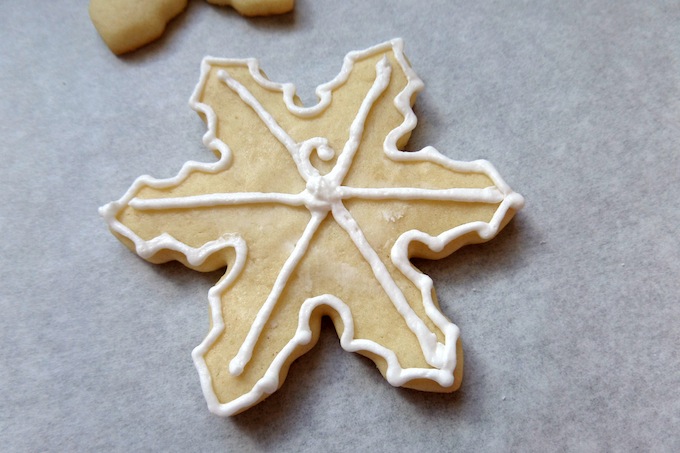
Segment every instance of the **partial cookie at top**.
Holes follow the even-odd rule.
[[[278,0],[274,1],[270,0],[206,0],[212,4],[222,6],[230,6],[244,16],[262,16],[280,14],[286,13],[292,10],[294,6],[294,0]]]
[[[90,17],[100,35],[111,51],[118,55],[135,50],[159,38],[163,33],[167,23],[184,10],[187,5],[187,0],[91,0],[89,8]],[[241,14],[245,16],[256,16],[282,14],[291,11],[294,6],[294,0],[208,0],[211,4],[220,5],[230,5]]]

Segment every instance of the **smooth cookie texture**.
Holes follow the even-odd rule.
[[[294,6],[294,0],[216,0],[206,0],[212,4],[222,6],[230,6],[244,16],[262,16],[287,13],[292,10]]]
[[[428,391],[451,392],[461,386],[462,354],[458,328],[440,311],[432,281],[410,262],[410,257],[441,259],[466,244],[483,242],[494,237],[523,205],[523,198],[511,190],[491,164],[482,160],[470,162],[453,161],[430,146],[413,152],[401,151],[417,122],[411,106],[423,84],[404,57],[402,40],[397,39],[346,56],[339,75],[317,88],[318,104],[302,107],[292,84],[277,84],[265,78],[256,59],[203,59],[200,81],[189,102],[208,125],[202,142],[220,158],[216,163],[188,162],[173,179],[138,178],[122,198],[99,209],[114,234],[135,253],[156,264],[176,259],[194,270],[211,271],[226,266],[226,273],[209,292],[210,331],[192,354],[210,411],[220,415],[235,415],[267,397],[282,385],[292,361],[312,348],[318,338],[322,316],[330,316],[344,349],[369,357],[390,384]]]
[[[187,5],[187,0],[90,0],[89,13],[92,21],[103,40],[114,53],[119,55],[139,48],[159,38],[163,33],[168,22],[184,10]],[[291,11],[294,6],[294,0],[208,0],[208,2],[216,5],[231,6],[241,14],[247,16],[257,16],[279,14]]]

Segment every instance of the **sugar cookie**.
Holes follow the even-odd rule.
[[[206,0],[212,4],[222,6],[230,6],[244,16],[262,16],[287,13],[292,10],[294,6],[294,0],[216,0]]]
[[[109,48],[116,54],[121,54],[132,51],[153,41],[163,34],[166,24],[185,9],[187,5],[187,0],[90,0],[89,13],[92,21],[100,35]],[[280,14],[291,11],[294,6],[294,0],[208,0],[211,4],[220,5],[230,5],[241,14],[247,16],[254,16]]]
[[[208,335],[192,354],[210,410],[219,415],[233,415],[259,402],[281,387],[292,362],[313,347],[318,338],[322,316],[331,318],[344,349],[369,357],[391,385],[445,393],[458,389],[463,374],[459,329],[440,312],[432,280],[413,266],[410,257],[441,259],[466,244],[483,242],[494,237],[523,205],[523,198],[511,190],[491,164],[482,160],[470,162],[453,161],[430,146],[414,152],[401,151],[417,121],[411,106],[423,85],[404,55],[402,40],[396,39],[365,50],[348,53],[338,76],[317,88],[318,104],[302,107],[293,85],[268,81],[255,59],[203,59],[200,80],[189,102],[208,125],[202,142],[220,158],[216,163],[187,162],[176,177],[164,179],[140,176],[122,198],[99,209],[114,234],[133,251],[154,264],[176,259],[194,270],[211,271],[227,265],[226,273],[209,292],[211,327]]]

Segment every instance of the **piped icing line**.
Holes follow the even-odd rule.
[[[187,209],[262,203],[274,203],[292,206],[303,206],[307,201],[306,190],[296,194],[251,192],[253,193],[215,193],[203,195],[161,198],[132,198],[128,204],[135,209],[142,210]],[[338,197],[343,200],[357,198],[369,200],[423,200],[480,203],[500,203],[504,198],[503,194],[494,187],[481,189],[465,188],[442,189],[400,188],[360,188],[341,186],[337,188]]]
[[[482,242],[492,238],[500,231],[503,221],[511,210],[516,209],[523,201],[521,195],[514,193],[504,198],[489,223],[480,221],[467,223],[446,231],[437,236],[432,236],[421,231],[415,230],[408,231],[399,236],[391,250],[391,260],[400,271],[420,289],[423,303],[427,315],[437,327],[441,329],[447,336],[448,345],[448,333],[451,323],[437,308],[432,297],[432,293],[434,286],[432,279],[415,268],[410,262],[409,245],[414,242],[422,243],[435,253],[442,252],[445,248],[459,239],[464,239],[455,244],[455,248],[447,252],[451,253],[466,245]],[[451,332],[452,337],[458,335],[456,326],[456,332]]]
[[[424,200],[479,203],[500,203],[504,198],[502,193],[494,187],[490,187],[481,189],[467,188],[439,189],[403,188],[361,188],[342,186],[339,189],[341,199],[347,199],[358,198],[370,200]]]
[[[333,91],[344,84],[350,75],[356,61],[378,53],[394,49],[403,52],[403,43],[400,37],[365,50],[349,52],[345,57],[340,72],[331,80],[318,86],[314,91],[319,101],[313,106],[301,106],[296,103],[297,91],[296,86],[292,83],[277,83],[264,76],[257,59],[253,58],[241,59],[231,59],[211,57],[205,57],[203,61],[210,65],[220,66],[224,65],[247,66],[251,76],[260,86],[271,91],[281,92],[285,105],[289,112],[303,118],[312,117],[321,113],[330,105]]]
[[[159,179],[146,175],[139,176],[120,199],[109,203],[99,208],[99,213],[107,223],[112,231],[126,237],[134,243],[136,253],[145,259],[149,259],[157,252],[165,248],[183,253],[188,252],[187,258],[191,263],[191,259],[196,260],[203,252],[190,250],[182,243],[178,241],[170,235],[164,234],[150,241],[143,240],[138,235],[118,221],[116,217],[121,210],[134,198],[136,193],[143,187],[151,187],[157,189],[167,188],[180,184],[192,173],[197,172],[216,174],[228,168],[231,164],[232,154],[228,145],[216,137],[217,117],[213,109],[206,104],[197,101],[205,87],[210,66],[204,59],[201,64],[201,73],[199,81],[190,98],[189,104],[195,111],[204,116],[207,125],[207,129],[202,138],[202,143],[219,157],[218,161],[212,163],[189,161],[184,164],[176,176],[163,179]]]
[[[331,179],[334,186],[340,186],[351,166],[353,160],[362,138],[366,120],[369,113],[374,104],[379,97],[385,90],[390,82],[392,69],[387,57],[384,56],[376,65],[376,78],[371,88],[366,95],[360,106],[359,110],[350,126],[349,136],[341,152],[335,165],[325,177]]]
[[[201,343],[192,350],[192,358],[197,369],[203,393],[211,412],[222,415],[229,415],[217,398],[212,385],[212,378],[205,361],[205,355],[209,349],[224,332],[225,326],[222,309],[221,296],[236,280],[245,266],[247,255],[247,246],[244,240],[238,236],[234,236],[231,244],[235,253],[234,262],[228,267],[227,272],[216,285],[209,290],[208,297],[211,315],[211,329]],[[231,413],[236,413],[237,408],[230,408]],[[252,398],[255,393],[254,388],[249,394]]]
[[[453,171],[482,173],[487,175],[498,189],[506,196],[514,193],[491,163],[482,159],[468,162],[453,160],[443,155],[432,146],[427,146],[420,150],[405,152],[398,148],[397,143],[403,136],[413,131],[417,124],[417,117],[412,108],[411,102],[415,95],[424,88],[424,84],[415,72],[408,62],[403,51],[403,42],[400,38],[391,41],[394,51],[394,55],[410,83],[394,98],[394,105],[404,117],[402,124],[388,133],[384,142],[384,151],[389,158],[395,161],[419,161],[423,160],[438,164]],[[519,210],[523,205],[523,199],[520,194],[516,194],[513,205]]]
[[[230,373],[236,376],[240,375],[252,356],[253,350],[280,297],[290,277],[308,249],[312,237],[325,217],[327,212],[317,211],[312,211],[312,217],[310,221],[307,225],[300,239],[296,243],[292,253],[287,259],[278,275],[269,295],[258,313],[249,331],[236,356],[230,361],[229,368]]]
[[[288,135],[272,116],[259,102],[245,86],[230,76],[227,70],[218,70],[217,77],[239,96],[244,103],[249,106],[256,112],[260,119],[268,128],[274,137],[287,149],[298,169],[298,172],[306,182],[311,175],[315,171],[309,162],[302,160],[299,153],[300,145]]]
[[[362,51],[351,52],[345,57],[341,71],[333,80],[317,87],[318,104],[303,108],[295,104],[295,85],[271,82],[263,76],[255,59],[242,60],[205,58],[201,65],[201,77],[189,101],[190,106],[206,118],[207,130],[203,137],[203,144],[220,156],[219,162],[210,163],[187,162],[175,178],[155,179],[145,175],[139,178],[120,200],[101,207],[100,212],[113,231],[130,239],[139,255],[149,259],[159,250],[170,249],[185,254],[192,265],[200,265],[211,253],[229,247],[234,249],[236,257],[224,277],[209,291],[212,325],[208,334],[192,353],[206,400],[211,411],[220,415],[234,415],[278,389],[280,373],[288,358],[301,346],[309,343],[311,337],[310,319],[316,307],[327,306],[336,311],[344,322],[340,345],[347,351],[365,351],[383,358],[387,364],[386,377],[391,385],[400,386],[414,379],[429,379],[444,387],[453,386],[456,361],[455,346],[459,336],[459,329],[437,309],[432,298],[433,284],[430,278],[416,270],[409,261],[409,244],[416,241],[424,244],[436,253],[454,242],[456,249],[465,244],[488,239],[496,234],[511,211],[522,208],[523,198],[510,189],[491,164],[483,160],[464,162],[451,160],[432,147],[413,152],[401,152],[396,145],[399,139],[415,127],[416,119],[410,104],[414,94],[424,86],[404,57],[402,40],[396,39]],[[394,161],[429,161],[454,171],[473,172],[487,175],[496,187],[469,193],[413,189],[426,199],[442,196],[497,204],[499,192],[502,200],[490,222],[474,222],[451,229],[435,237],[419,231],[409,231],[399,237],[392,248],[391,259],[396,267],[419,288],[426,314],[444,335],[445,344],[439,343],[433,332],[423,332],[430,354],[425,360],[436,369],[403,368],[394,352],[370,340],[354,338],[354,324],[351,309],[334,295],[322,295],[308,299],[302,304],[296,334],[277,355],[263,376],[249,392],[229,402],[221,403],[214,392],[210,372],[205,361],[205,355],[225,330],[221,297],[238,277],[245,265],[247,247],[243,239],[235,235],[227,235],[196,248],[190,248],[166,233],[149,240],[143,240],[117,220],[116,215],[130,202],[140,209],[163,209],[153,203],[163,203],[162,199],[146,200],[133,197],[142,187],[165,188],[181,183],[193,171],[216,173],[229,168],[231,157],[229,147],[216,136],[216,117],[211,107],[200,101],[211,65],[247,65],[254,80],[264,88],[281,92],[288,111],[302,117],[309,117],[324,111],[331,102],[332,92],[347,80],[355,61],[390,50],[407,76],[407,85],[394,100],[395,106],[404,117],[402,124],[388,133],[384,143],[384,153]],[[413,196],[398,187],[396,191],[355,188],[345,189],[341,182],[319,176],[307,167],[302,167],[301,176],[309,175],[307,189],[299,194],[276,194],[284,204],[306,205],[313,216],[302,237],[310,238],[322,218],[321,212],[332,210],[335,218],[355,244],[364,244],[365,239],[351,215],[342,204],[341,199],[363,197],[370,199],[397,199]],[[294,146],[293,158],[306,165],[312,151],[316,148],[318,157],[328,160],[334,155],[324,138],[316,137]],[[168,199],[169,206],[176,202],[185,207],[206,202],[223,203],[219,195],[211,200],[196,198],[189,202],[178,198]],[[365,259],[372,260],[370,247],[358,246]],[[252,195],[254,202],[264,202],[267,196]],[[300,259],[289,257],[292,268]],[[373,87],[380,86],[379,73]]]
[[[188,246],[166,233],[150,240],[144,240],[126,226],[121,223],[116,217],[120,212],[133,198],[140,189],[147,186],[159,189],[170,187],[182,183],[192,172],[218,173],[229,166],[231,159],[230,150],[226,147],[214,147],[221,150],[221,157],[216,163],[203,163],[191,161],[185,163],[176,177],[165,179],[156,179],[146,175],[138,177],[127,192],[118,200],[107,204],[99,208],[99,212],[109,226],[110,230],[131,240],[134,245],[136,254],[145,259],[151,259],[159,250],[174,250],[185,255],[189,263],[193,266],[202,264],[209,255],[220,249],[227,248],[231,242],[218,239],[207,243],[198,248]],[[209,144],[214,145],[214,140],[210,139]]]
[[[201,195],[161,198],[134,198],[130,200],[129,205],[135,209],[140,210],[190,209],[206,207],[211,207],[266,203],[274,203],[292,206],[304,206],[305,202],[305,198],[302,192],[297,194],[275,193],[251,192],[244,192],[240,193],[217,193]]]
[[[369,265],[374,275],[392,303],[405,321],[408,327],[417,337],[427,363],[434,367],[441,368],[445,366],[446,358],[437,356],[437,336],[429,330],[421,318],[417,316],[376,252],[370,245],[359,226],[348,210],[340,203],[333,203],[332,208],[333,216],[336,221],[347,233],[365,260]]]
[[[341,299],[329,294],[324,294],[306,300],[301,306],[298,319],[298,326],[294,335],[276,356],[262,377],[256,382],[251,391],[227,403],[221,403],[212,389],[212,378],[205,363],[204,356],[212,343],[208,341],[209,337],[214,342],[224,329],[224,324],[220,317],[219,324],[213,324],[214,328],[204,342],[193,350],[192,356],[198,369],[203,390],[209,389],[205,395],[209,410],[216,415],[225,416],[234,415],[258,402],[261,398],[274,392],[279,386],[279,376],[285,364],[298,348],[309,345],[313,335],[310,326],[311,317],[318,307],[329,307],[339,315],[343,323],[344,329],[340,337],[340,345],[345,351],[358,353],[369,351],[385,360],[387,366],[386,379],[392,386],[399,387],[415,379],[428,379],[436,382],[444,388],[453,385],[453,369],[402,368],[395,352],[373,341],[354,338],[354,321],[351,310]],[[214,314],[221,306],[219,295],[225,291],[232,282],[225,281],[212,288],[210,294],[211,308]],[[453,324],[448,334],[457,337],[457,327]],[[216,322],[215,315],[212,323]]]

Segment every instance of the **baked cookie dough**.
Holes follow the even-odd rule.
[[[226,266],[226,273],[209,292],[210,326],[208,335],[192,354],[210,410],[219,415],[234,415],[263,400],[282,385],[292,361],[311,349],[318,339],[322,316],[331,318],[344,349],[371,358],[389,384],[427,391],[450,392],[461,386],[462,354],[458,328],[439,309],[432,280],[413,265],[409,258],[441,259],[467,244],[483,242],[493,238],[523,205],[523,198],[512,190],[488,161],[455,162],[430,146],[418,151],[402,151],[417,120],[411,106],[423,85],[404,55],[402,40],[397,39],[347,55],[338,76],[317,88],[318,104],[303,107],[292,84],[272,82],[265,77],[256,59],[203,59],[200,80],[189,102],[208,125],[202,142],[220,158],[216,163],[188,162],[173,179],[138,178],[124,196],[100,209],[112,232],[129,248],[153,264],[176,260],[197,271],[212,271]]]
[[[163,33],[168,22],[184,10],[187,5],[187,0],[90,0],[89,12],[92,22],[102,38],[112,52],[119,55],[139,48],[159,38]],[[294,0],[208,0],[208,2],[216,5],[231,6],[241,14],[245,16],[257,16],[279,14],[291,11],[294,6]]]

